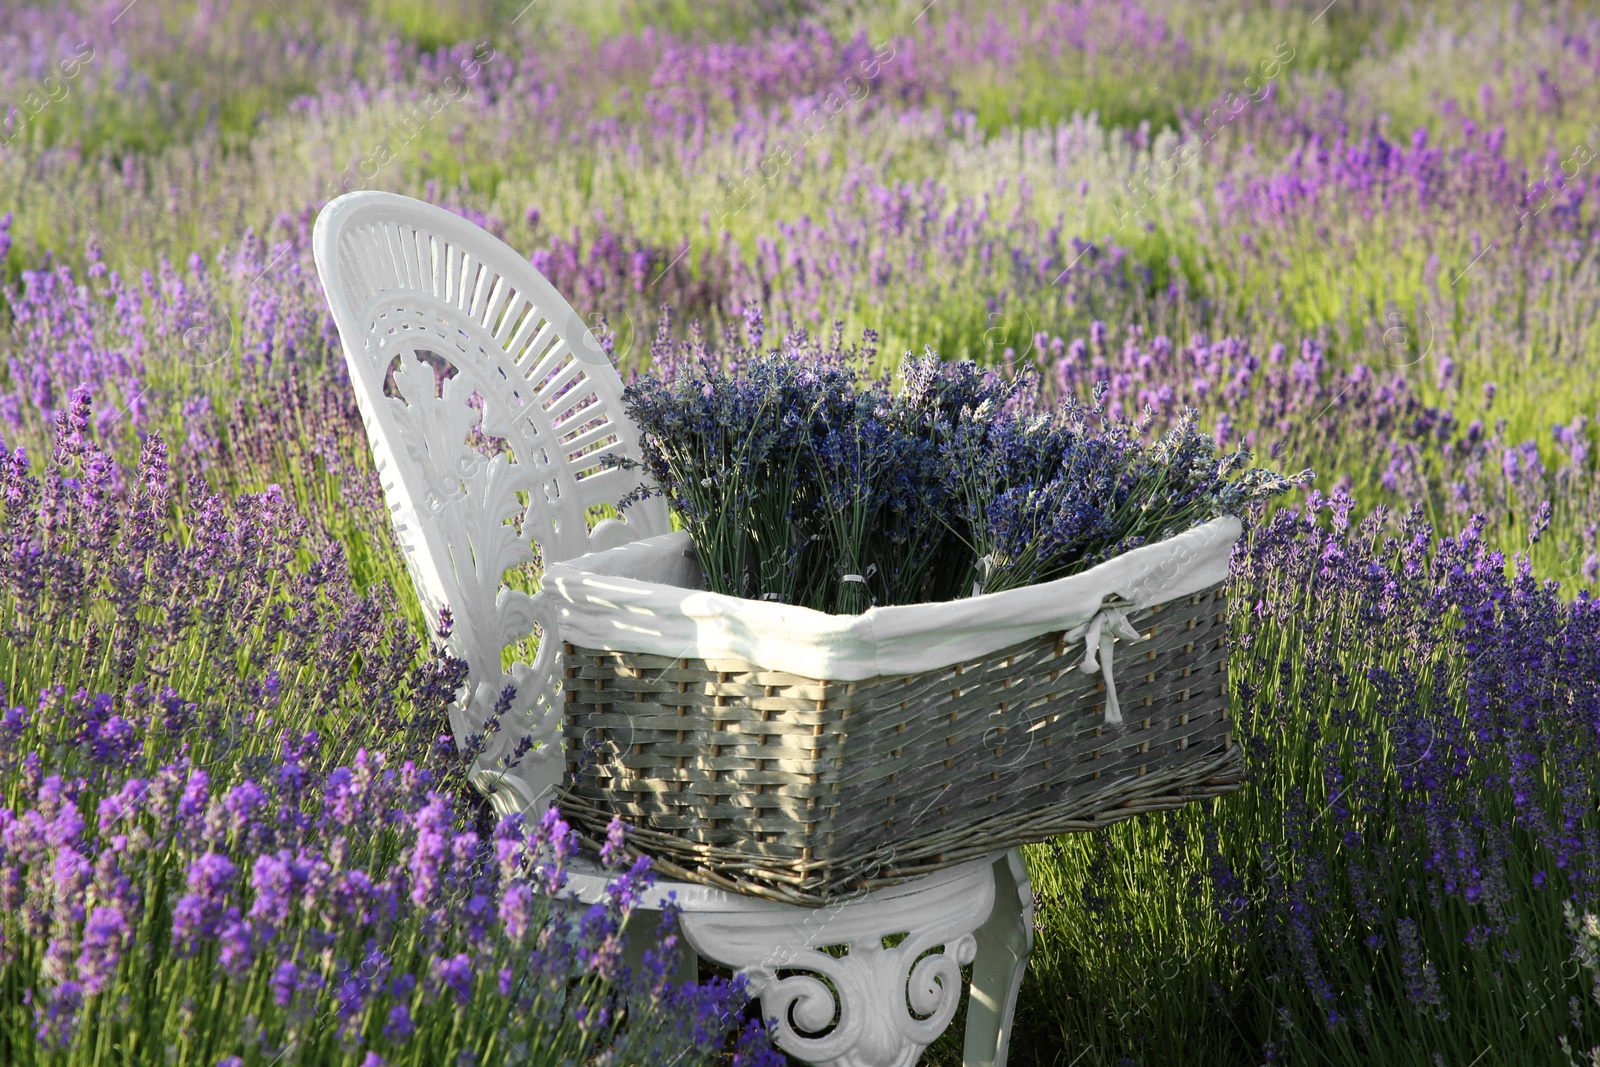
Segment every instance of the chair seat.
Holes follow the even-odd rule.
[[[778,920],[790,915],[851,909],[913,907],[925,894],[956,885],[971,890],[976,883],[985,880],[992,865],[1004,859],[1007,852],[997,852],[991,856],[929,875],[916,881],[881,888],[824,908],[808,908],[735,893],[694,883],[660,880],[641,897],[640,906],[654,910],[662,909],[671,895],[683,914],[744,914]],[[584,854],[569,860],[567,865],[568,889],[584,905],[596,903],[605,898],[605,887],[612,877],[594,857]]]

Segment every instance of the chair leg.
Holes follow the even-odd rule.
[[[1031,886],[1020,852],[1015,848],[994,863],[995,903],[987,921],[976,931],[977,953],[973,964],[964,1041],[964,1067],[1005,1067],[1013,1015],[1033,942],[1033,902]]]
[[[915,1067],[924,1051],[948,1027],[960,1004],[963,967],[974,962],[977,949],[976,930],[987,920],[994,904],[995,863],[979,860],[952,870],[815,909],[746,900],[724,910],[687,908],[682,915],[684,929],[700,955],[745,974],[766,1018],[776,1020],[774,1043],[794,1061],[819,1067]]]

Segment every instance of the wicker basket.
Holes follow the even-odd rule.
[[[917,877],[1007,848],[1227,793],[1243,784],[1243,759],[1227,721],[1226,622],[1220,583],[1202,590],[1125,613],[1146,640],[1118,645],[1113,680],[1123,721],[1106,722],[1106,682],[1083,670],[1085,640],[1058,629],[971,659],[911,674],[842,681],[808,677],[723,658],[709,660],[564,644],[565,735],[569,773],[558,802],[565,817],[595,841],[615,814],[631,825],[629,843],[671,877],[812,907],[855,893]]]

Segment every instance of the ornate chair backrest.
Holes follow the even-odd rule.
[[[481,735],[487,745],[474,764],[473,780],[501,813],[542,811],[561,777],[558,621],[539,592],[531,596],[504,584],[506,570],[534,561],[558,561],[669,530],[666,506],[657,498],[630,507],[625,522],[606,517],[590,528],[596,509],[616,502],[636,482],[633,474],[600,466],[605,455],[639,456],[638,431],[621,407],[622,384],[606,353],[578,314],[525,258],[477,226],[439,207],[393,194],[365,191],[344,195],[327,204],[315,224],[314,249],[391,517],[421,604],[432,623],[447,606],[454,621],[446,645],[469,666],[470,680],[450,711],[457,744]],[[540,634],[534,661],[502,669],[503,651],[536,631]],[[516,690],[495,731],[490,721],[507,685]]]

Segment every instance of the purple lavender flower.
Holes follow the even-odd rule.
[[[270,982],[274,1003],[280,1008],[288,1008],[299,985],[300,969],[293,960],[285,960],[274,968]]]
[[[267,800],[266,794],[253,782],[248,780],[231,789],[224,797],[223,806],[229,817],[231,830],[236,833],[241,832],[264,806]]]
[[[120,904],[97,905],[89,915],[85,928],[81,952],[75,964],[85,995],[92,996],[104,990],[114,980],[118,965],[130,934],[127,919]]]
[[[251,923],[241,915],[238,907],[229,907],[220,925],[218,939],[220,944],[219,963],[225,973],[233,978],[241,980],[247,976],[254,961],[255,948]]]
[[[188,892],[179,899],[173,910],[173,942],[185,955],[197,951],[201,940],[216,937],[226,914],[226,898],[237,873],[237,868],[226,856],[213,852],[208,852],[190,865],[187,877]]]
[[[208,773],[200,768],[190,772],[177,808],[179,819],[190,820],[203,812],[209,797],[210,782]]]
[[[404,1003],[394,1005],[389,1012],[383,1030],[384,1037],[397,1044],[404,1045],[415,1032],[415,1025],[412,1019],[410,1009]]]
[[[534,888],[525,884],[512,884],[502,895],[499,907],[499,916],[507,935],[517,944],[525,940],[533,926],[534,920],[543,913],[539,905],[540,895]]]
[[[613,867],[620,863],[624,857],[624,848],[626,832],[626,826],[619,817],[613,817],[608,827],[605,841],[600,852],[601,862],[608,867]]]
[[[419,906],[426,905],[438,891],[448,870],[446,861],[451,841],[450,807],[446,798],[436,793],[430,793],[428,803],[415,818],[417,837],[410,863],[412,886],[411,899]]]
[[[452,992],[460,1002],[465,1003],[469,998],[474,975],[472,963],[468,956],[464,953],[445,958],[436,958],[429,963],[429,975],[436,993],[441,995],[446,991]]]

